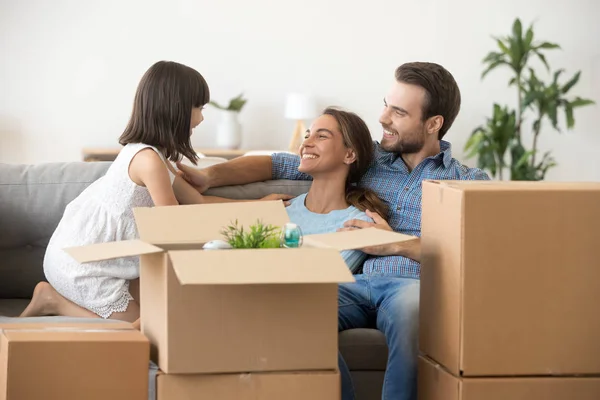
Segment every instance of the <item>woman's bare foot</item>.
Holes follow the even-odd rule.
[[[57,296],[60,296],[50,284],[46,282],[40,282],[35,287],[31,301],[27,307],[19,317],[27,317],[51,315],[55,315],[58,313],[57,300]]]

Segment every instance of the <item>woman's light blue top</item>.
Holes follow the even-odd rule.
[[[358,219],[370,222],[374,221],[366,215],[366,213],[352,206],[342,210],[335,210],[325,214],[321,214],[312,212],[306,208],[305,203],[306,193],[291,200],[291,204],[286,209],[291,222],[299,226],[302,231],[303,235],[326,233],[336,232],[338,228],[343,228],[345,221],[352,219]],[[345,250],[340,253],[353,274],[360,270],[367,255],[361,251],[357,250]]]

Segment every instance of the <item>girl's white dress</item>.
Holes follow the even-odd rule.
[[[129,257],[104,261],[80,264],[64,251],[63,248],[106,242],[136,239],[138,235],[133,213],[133,207],[150,207],[154,205],[148,190],[144,187],[139,186],[130,179],[128,171],[131,160],[141,149],[152,148],[167,163],[166,159],[155,147],[139,143],[125,145],[104,176],[91,184],[75,199],[68,204],[60,221],[48,244],[44,260],[44,273],[49,283],[64,297],[104,318],[109,318],[112,313],[126,311],[129,301],[133,299],[129,292],[129,281],[139,277],[139,257]],[[175,176],[169,169],[170,180],[172,185]]]

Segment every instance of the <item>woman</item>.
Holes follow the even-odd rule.
[[[312,177],[312,183],[308,192],[290,200],[287,209],[290,220],[299,226],[304,234],[330,233],[344,227],[344,222],[353,218],[373,222],[367,213],[375,212],[385,219],[387,215],[387,205],[370,190],[358,187],[357,184],[370,166],[373,155],[373,142],[368,128],[364,121],[356,114],[329,107],[312,124],[306,132],[304,140],[299,149],[301,160],[298,170]],[[358,250],[349,250],[341,253],[352,272],[357,273],[362,267],[366,254]]]

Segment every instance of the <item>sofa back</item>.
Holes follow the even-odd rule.
[[[62,216],[66,205],[75,198],[90,184],[105,174],[111,162],[67,162],[29,165],[0,164],[0,298],[30,298],[36,284],[45,279],[42,266],[45,249],[50,238]],[[300,182],[279,180],[211,189],[206,194],[237,199],[257,199],[272,193],[281,193],[295,195],[307,192],[311,182]]]

